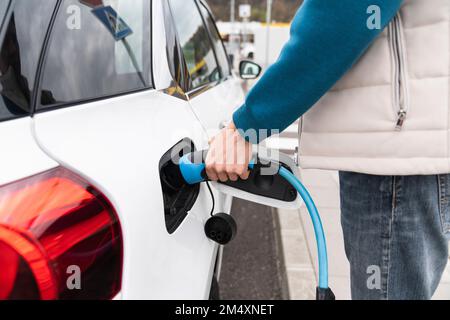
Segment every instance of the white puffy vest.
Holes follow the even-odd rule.
[[[450,173],[450,0],[406,0],[400,12],[354,67],[301,119],[299,155],[301,168],[310,168],[348,171],[379,175],[417,175]]]

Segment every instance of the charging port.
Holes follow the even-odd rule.
[[[159,167],[161,183],[163,194],[165,220],[167,230],[170,234],[174,233],[184,220],[194,205],[199,195],[200,189],[199,184],[195,185],[189,185],[185,183],[180,173],[178,165],[174,162],[186,154],[188,154],[195,151],[195,147],[192,141],[186,138],[181,141],[164,154],[160,161]]]

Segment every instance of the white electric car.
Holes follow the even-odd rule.
[[[182,154],[190,146],[200,149],[207,148],[211,130],[221,128],[243,101],[244,96],[239,79],[232,74],[226,53],[207,5],[199,0],[1,0],[0,8],[0,299],[208,299],[211,286],[216,280],[220,262],[219,246],[205,236],[204,225],[211,211],[211,196],[206,186],[194,186],[175,191],[166,185],[162,171],[167,163],[167,155],[175,149]],[[232,197],[215,187],[216,212],[230,213]],[[256,76],[257,66],[245,61],[250,74],[240,74],[245,78]]]

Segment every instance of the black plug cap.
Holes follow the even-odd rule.
[[[316,300],[321,301],[332,301],[336,300],[335,296],[331,289],[329,288],[325,289],[321,288],[318,287],[316,291]]]

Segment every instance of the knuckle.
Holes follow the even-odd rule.
[[[217,164],[219,165],[215,165],[214,168],[216,172],[221,173],[225,173],[226,171],[226,167],[223,165]]]
[[[207,156],[205,160],[205,164],[206,166],[210,166],[214,164],[214,159],[212,157],[208,156]]]
[[[231,174],[235,174],[237,171],[237,167],[234,165],[230,165],[232,166],[228,166],[227,169],[227,173]]]

